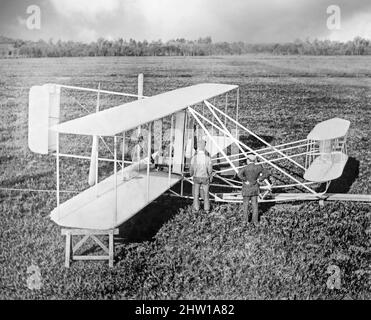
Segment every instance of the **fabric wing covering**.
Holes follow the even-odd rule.
[[[350,121],[338,118],[333,118],[322,122],[316,125],[308,135],[307,139],[319,141],[322,140],[329,140],[344,137],[347,133],[349,129],[350,125]]]
[[[122,132],[133,129],[142,124],[157,120],[193,105],[212,98],[238,88],[238,86],[233,85],[204,83],[170,91],[147,98],[138,100],[82,117],[53,126],[51,129],[60,133],[86,135],[113,136]]]

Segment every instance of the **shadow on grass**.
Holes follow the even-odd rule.
[[[260,203],[259,206],[259,219],[260,221],[261,217],[265,215],[270,209],[276,205],[276,203],[274,202],[266,202],[264,203]]]
[[[250,135],[241,135],[239,138],[240,141],[248,146],[253,149],[259,149],[265,147],[266,147],[266,145],[256,138]],[[271,144],[275,137],[271,136],[258,135],[262,138],[262,139]]]
[[[178,213],[180,208],[184,207],[192,203],[190,201],[179,198],[172,197],[165,195],[160,197],[139,212],[119,227],[119,235],[115,237],[115,244],[121,245],[149,241],[153,241],[153,238],[162,226]],[[87,255],[96,254],[102,251],[100,247],[89,238],[89,243],[83,245],[78,251],[83,255]],[[97,237],[108,246],[108,241],[107,237]]]
[[[190,200],[166,196],[162,196],[147,206],[119,227],[119,238],[116,242],[123,243],[151,241],[161,227],[178,213],[180,208],[186,207],[192,203]]]
[[[327,192],[330,193],[345,193],[349,192],[350,189],[355,180],[359,177],[359,170],[360,162],[356,159],[350,156],[344,168],[342,176],[337,179],[332,181]]]

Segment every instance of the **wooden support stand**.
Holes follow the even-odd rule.
[[[109,260],[109,267],[113,267],[114,253],[114,235],[117,235],[119,233],[119,229],[101,230],[79,229],[62,229],[61,233],[66,236],[65,261],[65,267],[69,268],[71,261],[76,260]],[[77,255],[73,254],[91,237],[102,249],[107,255]],[[101,236],[106,234],[109,238],[109,243],[108,248],[99,240],[97,236]],[[73,244],[73,236],[78,236],[82,237],[74,246]]]

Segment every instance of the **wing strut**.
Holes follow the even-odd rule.
[[[200,120],[201,118],[216,128],[221,132],[225,134],[230,137],[230,139],[241,145],[262,160],[270,165],[294,181],[313,194],[318,195],[316,192],[307,186],[285,171],[266,158],[259,154],[254,150],[245,144],[234,137],[232,135],[228,130],[224,130],[212,122],[195,110],[189,107],[190,112],[194,116],[196,120],[205,131],[209,135],[210,135],[205,127]],[[236,167],[232,163],[227,155],[223,151],[222,154],[229,163],[236,173],[238,172]],[[236,124],[244,128],[237,121]],[[214,107],[214,109],[220,112],[221,111]],[[227,114],[226,117],[231,119]],[[212,138],[211,140],[216,143]],[[249,132],[247,128],[245,129]]]

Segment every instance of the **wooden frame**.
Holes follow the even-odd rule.
[[[76,260],[108,260],[109,264],[109,267],[113,267],[114,257],[114,235],[116,235],[120,232],[117,228],[109,230],[101,230],[79,229],[68,229],[64,228],[61,230],[61,234],[66,236],[65,253],[65,267],[69,269],[71,261]],[[93,239],[106,254],[107,255],[74,255],[78,250],[89,238]],[[107,235],[109,239],[109,244],[107,248],[103,243],[97,236],[101,236],[103,235]],[[83,236],[74,246],[73,244],[73,236]]]

